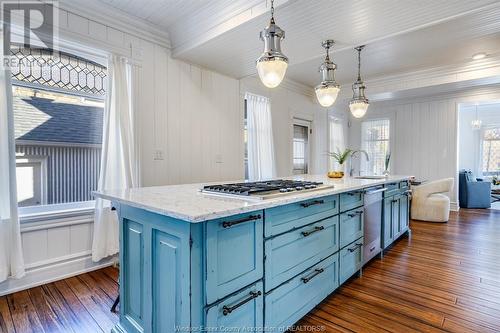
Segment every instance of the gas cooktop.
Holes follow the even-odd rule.
[[[299,192],[306,192],[328,188],[332,188],[334,185],[325,185],[321,182],[316,182],[293,180],[279,180],[273,180],[254,182],[249,182],[204,186],[202,190],[203,193],[242,198],[263,199]]]

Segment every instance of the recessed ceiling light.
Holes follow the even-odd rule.
[[[485,58],[488,55],[484,52],[479,52],[481,53],[477,53],[472,56],[473,61],[474,60],[477,60]]]

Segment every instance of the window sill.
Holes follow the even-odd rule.
[[[44,222],[54,220],[94,215],[95,201],[89,201],[87,202],[82,202],[63,204],[43,206],[25,207],[19,208],[19,216],[21,224],[26,223]]]

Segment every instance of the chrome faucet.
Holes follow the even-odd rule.
[[[354,156],[358,153],[362,153],[366,158],[367,163],[369,161],[369,157],[366,151],[362,150],[356,150],[350,155],[349,160],[350,169],[349,170],[349,176],[352,177],[353,177],[354,171],[352,160]],[[361,176],[361,168],[359,168],[358,172],[358,176]]]

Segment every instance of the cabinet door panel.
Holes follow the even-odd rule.
[[[364,228],[364,211],[362,207],[340,214],[340,249],[347,245],[359,238],[363,236]]]
[[[143,327],[143,323],[144,305],[143,301],[144,289],[144,238],[143,225],[127,219],[124,219],[122,226],[123,230],[123,244],[125,244],[123,251],[123,262],[122,267],[123,273],[121,277],[123,286],[121,298],[123,313],[123,317],[131,327]]]
[[[319,261],[329,256],[338,250],[339,228],[338,215],[287,233],[265,241],[266,256],[265,265],[266,270],[265,285],[266,292],[278,286],[282,283],[290,279]]]
[[[389,246],[392,242],[394,238],[393,229],[393,224],[392,203],[393,197],[389,197],[384,199],[383,220],[383,247],[384,249]]]
[[[263,274],[263,228],[262,211],[254,212],[206,222],[206,263],[207,267],[206,290],[206,304],[210,304],[262,278]]]
[[[221,328],[221,330],[216,330],[211,332],[227,332],[227,328],[244,328],[249,329],[249,332],[260,332],[263,328],[263,295],[262,282],[259,282],[212,306],[207,310],[205,324],[206,327],[215,328]]]
[[[176,326],[181,324],[182,309],[183,305],[180,298],[185,294],[185,289],[189,289],[188,276],[184,276],[182,269],[182,250],[180,238],[157,230],[153,230],[153,256],[154,260],[153,267],[153,293],[155,296],[153,299],[153,332],[165,332],[174,330]]]
[[[266,327],[286,327],[292,325],[312,309],[327,296],[335,290],[338,286],[338,253],[336,253],[303,272],[291,280],[277,288],[265,296],[265,317]]]
[[[355,273],[361,269],[363,262],[363,238],[361,238],[350,244],[340,251],[339,256],[339,283],[342,284],[348,279]]]
[[[409,199],[407,194],[406,193],[402,195],[401,194],[399,205],[400,213],[399,220],[400,228],[400,232],[403,233],[407,231],[409,226]]]
[[[400,196],[398,195],[399,196],[395,196],[391,202],[392,202],[392,225],[394,230],[393,233],[393,239],[396,240],[399,236],[401,234],[400,223],[400,208],[399,210],[400,204]]]
[[[362,190],[358,190],[360,191],[354,191],[340,194],[339,200],[340,202],[340,212],[344,212],[361,206],[363,205],[364,195]]]
[[[335,215],[339,213],[338,195],[334,195],[307,200],[301,202],[293,203],[268,209],[266,209],[265,237],[269,237],[281,234],[286,232],[303,226]]]

